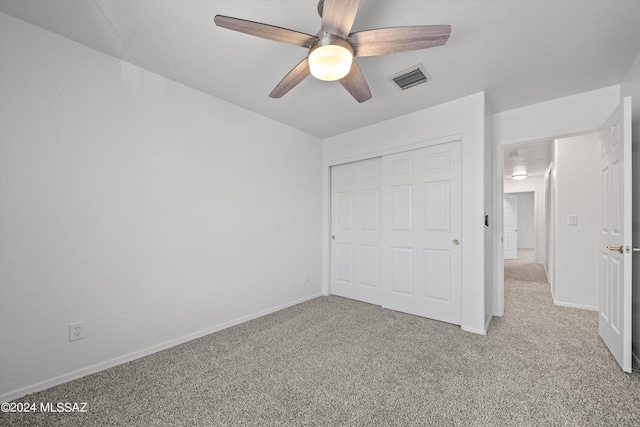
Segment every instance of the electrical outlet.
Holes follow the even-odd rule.
[[[310,282],[310,273],[308,272],[306,272],[305,279],[306,282]]]
[[[69,329],[69,340],[70,342],[82,339],[86,338],[85,337],[85,326],[84,321],[80,321],[80,322],[71,323],[68,325]]]

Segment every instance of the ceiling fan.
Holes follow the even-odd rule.
[[[214,21],[217,26],[271,40],[289,43],[309,49],[308,55],[286,75],[274,89],[269,96],[273,98],[280,98],[311,74],[320,80],[331,81],[339,80],[345,89],[360,103],[366,101],[372,97],[371,93],[364,75],[353,58],[359,56],[374,56],[422,49],[444,45],[450,37],[451,25],[433,25],[394,27],[361,31],[349,33],[356,16],[360,0],[319,0],[318,11],[321,17],[321,29],[317,35],[311,35],[288,29],[257,22],[219,15],[215,16]]]

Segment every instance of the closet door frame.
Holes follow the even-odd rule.
[[[401,153],[407,151],[453,142],[459,142],[462,148],[462,134],[459,133],[446,136],[380,150],[374,150],[356,155],[342,158],[325,161],[323,168],[323,178],[327,189],[324,193],[324,205],[326,208],[323,213],[323,263],[322,268],[323,272],[322,295],[326,296],[331,295],[331,256],[332,229],[331,218],[332,214],[331,195],[331,167],[342,164],[381,157],[388,155]]]

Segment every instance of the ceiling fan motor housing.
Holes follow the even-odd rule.
[[[346,40],[336,35],[325,33],[323,37],[314,42],[309,51],[309,56],[315,50],[321,47],[330,45],[342,47],[350,51],[352,56],[354,55],[354,50],[350,43]]]

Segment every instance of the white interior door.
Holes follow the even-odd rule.
[[[383,267],[382,272],[383,294],[382,303],[384,307],[455,324],[461,324],[461,248],[459,239],[461,234],[461,183],[460,142],[453,142],[382,157],[382,193]]]
[[[380,305],[380,244],[381,240],[380,219],[380,158],[376,158],[331,167],[332,240],[331,245],[331,293],[340,296]]]
[[[600,289],[599,334],[624,371],[631,372],[631,239],[631,196],[631,97],[626,97],[600,130],[601,150],[601,218],[602,222],[600,244]]]
[[[513,259],[517,258],[517,228],[518,206],[518,196],[514,194],[504,194],[504,212],[503,216],[504,230],[503,237],[504,259]]]

